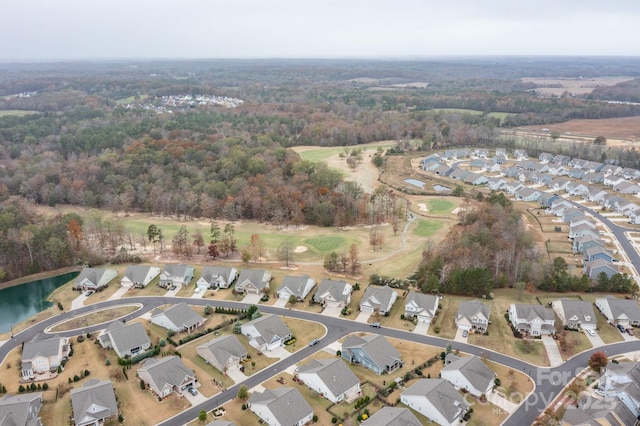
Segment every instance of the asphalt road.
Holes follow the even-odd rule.
[[[420,335],[401,330],[382,327],[374,330],[376,333],[399,339],[455,350],[479,356],[528,374],[536,384],[536,389],[505,422],[504,425],[531,425],[535,419],[562,390],[565,384],[573,377],[575,372],[583,369],[591,353],[601,349],[595,349],[581,354],[555,368],[540,368],[511,357],[479,347],[432,336]],[[243,384],[251,388],[261,383],[349,333],[365,331],[370,332],[374,331],[369,325],[339,318],[335,318],[307,312],[260,305],[261,312],[320,322],[327,328],[327,333],[316,346],[300,349],[289,357],[248,378]],[[178,303],[187,300],[193,305],[231,307],[248,307],[249,305],[237,302],[203,299],[188,299],[177,297],[161,297],[136,297],[107,301],[85,307],[50,318],[16,335],[14,339],[0,347],[0,359],[4,359],[10,350],[23,342],[31,339],[37,333],[58,322],[102,308],[134,303],[142,305],[142,309],[124,318],[128,321],[162,305]],[[236,385],[202,403],[193,407],[162,423],[162,425],[183,425],[196,418],[201,410],[210,411],[234,398],[240,385]],[[640,350],[640,340],[609,345],[605,348],[609,356],[627,352]],[[92,332],[105,328],[105,324],[82,328],[81,333]],[[63,336],[70,337],[80,334],[76,331],[57,333]]]

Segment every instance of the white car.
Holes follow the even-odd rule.
[[[200,292],[201,288],[200,287],[196,287],[194,291],[195,294],[196,292],[196,294]]]
[[[590,329],[585,329],[587,333],[591,336],[595,336],[596,334],[594,330]]]

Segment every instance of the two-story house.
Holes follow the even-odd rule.
[[[538,336],[551,334],[555,334],[555,316],[553,310],[537,304],[510,304],[508,311],[509,320],[514,328],[520,333],[532,336]]]
[[[488,329],[490,314],[490,306],[477,300],[473,300],[471,301],[464,301],[459,304],[459,307],[456,315],[455,322],[458,328],[469,331],[475,331],[479,333],[484,333]]]
[[[410,291],[405,300],[405,318],[416,318],[418,322],[430,323],[435,317],[438,311],[439,297],[437,296],[420,293],[414,291]]]

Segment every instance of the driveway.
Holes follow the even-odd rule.
[[[627,332],[623,332],[625,333],[621,333],[625,341],[634,341],[638,339],[634,336],[629,335]]]
[[[270,351],[266,351],[262,352],[264,356],[271,358],[276,358],[283,359],[288,358],[292,354],[283,347],[278,347],[276,348],[275,348]]]
[[[562,359],[558,346],[555,340],[550,336],[546,335],[542,337],[542,341],[544,345],[549,359],[550,365],[552,367],[558,366],[564,362]]]
[[[368,312],[360,312],[358,316],[356,317],[355,321],[358,322],[363,323],[367,323],[369,318],[372,314]]]
[[[462,337],[462,334],[464,330],[460,328],[457,328],[456,331],[456,335],[453,339],[454,343],[455,342],[467,343],[467,338],[468,340],[469,336],[468,334],[467,337]]]
[[[80,308],[84,306],[84,303],[87,298],[87,296],[85,296],[86,292],[81,292],[81,294],[72,301],[71,307],[70,309],[72,310]]]
[[[165,293],[165,297],[175,297],[178,292],[182,287],[183,286],[177,285],[175,290],[169,290]]]
[[[341,307],[333,305],[326,305],[322,312],[322,315],[338,318],[340,316],[342,309]]]
[[[191,404],[193,406],[198,405],[202,403],[207,401],[208,398],[207,398],[199,392],[195,395],[190,394],[186,389],[182,394]],[[199,385],[199,383],[195,383],[196,390]]]
[[[428,331],[430,325],[429,322],[426,322],[418,321],[413,331],[413,333],[419,334],[422,335],[426,335]]]
[[[242,303],[252,304],[256,304],[257,305],[260,301],[261,295],[259,294],[248,294],[243,298]]]
[[[115,293],[108,298],[108,300],[112,300],[119,299],[128,291],[130,287],[122,286],[115,292]]]
[[[235,383],[238,383],[243,381],[247,379],[247,377],[244,373],[240,371],[239,366],[236,365],[226,369],[226,375],[232,379]]]
[[[206,292],[207,291],[205,291],[201,289],[197,292],[195,292],[196,288],[197,290],[198,288],[197,286],[194,290],[194,293],[190,296],[192,298],[199,299],[203,298]]]
[[[281,308],[285,308],[288,301],[288,299],[282,298],[278,298],[274,304],[273,306],[276,307]]]
[[[585,335],[588,339],[594,348],[600,347],[606,345],[596,331],[595,336],[592,336],[585,332]]]
[[[504,397],[500,392],[495,391],[487,393],[486,397],[487,395],[487,400],[496,406],[508,412],[509,413],[513,413],[518,407],[518,405]]]

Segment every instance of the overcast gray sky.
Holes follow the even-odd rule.
[[[635,0],[363,0],[10,0],[5,0],[0,8],[3,17],[0,27],[0,61],[34,60],[161,58],[313,58],[344,57],[362,58],[464,55],[640,55],[640,1]]]

